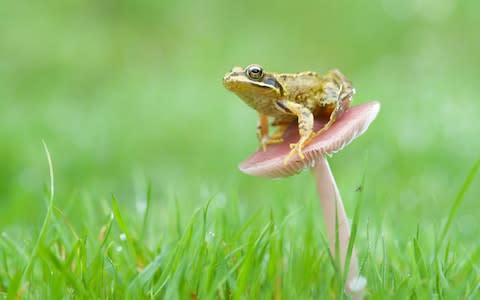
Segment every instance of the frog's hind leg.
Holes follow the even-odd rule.
[[[325,81],[322,86],[323,92],[322,99],[323,97],[323,102],[328,103],[334,104],[334,109],[330,115],[329,120],[321,129],[317,131],[312,135],[310,139],[322,133],[331,127],[334,123],[345,111],[350,106],[351,100],[355,92],[355,91],[350,82],[340,71],[336,70],[331,70],[325,77]]]
[[[297,143],[290,144],[291,152],[284,158],[284,164],[288,164],[287,163],[293,154],[297,153],[300,158],[304,160],[304,156],[302,152],[303,148],[307,143],[313,133],[314,120],[312,112],[306,107],[300,104],[293,102],[284,100],[280,100],[275,103],[277,108],[281,111],[286,113],[296,115],[298,119],[298,125],[300,138]]]
[[[260,143],[263,150],[266,151],[267,144],[266,142],[269,138],[268,133],[269,135],[269,123],[268,116],[264,114],[259,114],[259,117],[257,127],[257,137]]]
[[[275,127],[275,131],[269,136],[269,123],[268,116],[264,114],[259,114],[259,121],[257,127],[257,136],[261,144],[261,148],[265,151],[269,145],[277,144],[283,142],[283,136],[286,130],[289,125],[289,123],[276,120],[273,121],[271,125]]]
[[[289,123],[279,123],[273,122],[272,125],[275,126],[275,130],[269,138],[267,142],[269,145],[281,143],[283,142],[283,137],[285,132],[289,125]]]
[[[313,134],[312,138],[319,135],[331,127],[334,123],[345,111],[348,108],[351,101],[351,96],[347,96],[347,97],[340,100],[340,98],[336,104],[334,109],[330,115],[328,122],[320,129]]]

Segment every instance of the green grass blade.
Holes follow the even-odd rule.
[[[343,278],[342,282],[346,282],[350,267],[351,257],[352,257],[355,241],[357,235],[361,209],[362,206],[364,189],[365,185],[366,171],[364,171],[361,182],[361,189],[359,189],[353,218],[351,228],[350,237],[348,245],[343,273]]]
[[[413,244],[415,261],[416,263],[419,274],[422,280],[428,277],[428,273],[427,268],[422,250],[419,244],[418,239],[416,236],[413,240]]]
[[[464,199],[466,193],[480,169],[480,159],[476,161],[476,162],[471,169],[469,173],[454,201],[448,215],[447,221],[444,226],[436,246],[436,253],[443,244],[446,237],[454,219]]]
[[[145,237],[147,229],[148,222],[151,208],[152,190],[152,184],[150,179],[149,179],[147,184],[146,203],[145,211],[144,213],[142,226],[140,238],[140,241],[143,241]]]
[[[48,201],[48,206],[46,214],[38,236],[31,253],[27,264],[24,270],[21,274],[18,280],[18,284],[13,285],[9,290],[7,297],[8,300],[10,300],[17,297],[18,292],[22,281],[24,277],[29,275],[33,267],[33,263],[36,257],[41,244],[46,234],[48,225],[50,221],[53,210],[54,190],[55,185],[54,182],[54,174],[53,165],[50,153],[46,144],[42,139],[42,141],[47,160],[49,171],[50,185]]]

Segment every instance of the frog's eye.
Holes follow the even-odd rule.
[[[247,77],[252,80],[257,80],[255,81],[261,80],[264,74],[263,71],[262,67],[258,65],[251,65],[247,67],[245,72],[246,72]]]

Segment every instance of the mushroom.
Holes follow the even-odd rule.
[[[356,138],[365,132],[370,124],[376,117],[380,108],[379,102],[375,101],[349,108],[331,127],[317,136],[304,148],[303,153],[305,157],[303,160],[297,156],[290,159],[286,165],[283,158],[291,151],[289,145],[299,139],[297,127],[292,125],[284,134],[282,143],[269,146],[266,151],[259,150],[246,160],[240,164],[239,168],[243,172],[250,175],[270,178],[287,177],[298,173],[306,169],[311,168],[316,184],[325,219],[328,239],[330,244],[330,250],[333,257],[335,252],[336,230],[338,225],[338,235],[341,270],[344,270],[350,234],[350,227],[337,185],[325,156],[339,151]],[[346,286],[346,292],[357,298],[362,298],[362,291],[366,284],[366,279],[360,276],[357,257],[353,249],[350,260]],[[315,130],[321,129],[328,120],[319,120],[315,119]]]

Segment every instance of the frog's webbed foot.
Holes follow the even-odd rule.
[[[314,120],[312,112],[306,107],[300,104],[290,101],[280,100],[276,102],[276,108],[283,112],[296,115],[298,119],[298,125],[300,138],[298,142],[290,145],[291,150],[289,154],[284,158],[284,164],[287,164],[291,157],[296,153],[301,159],[305,159],[302,151],[304,147],[307,143],[311,136],[313,132]]]
[[[260,114],[259,119],[257,130],[257,136],[260,143],[260,148],[264,151],[266,151],[268,146],[276,144],[283,142],[283,136],[289,124],[287,123],[277,123],[275,122],[271,124],[275,127],[275,131],[269,136],[269,127],[268,118],[265,114]]]
[[[283,142],[283,138],[275,138],[272,136],[264,136],[260,142],[260,146],[263,151],[266,151],[268,147],[268,146],[281,143]]]
[[[277,123],[275,122],[271,124],[274,126],[275,126],[275,130],[269,139],[269,144],[273,144],[282,143],[283,141],[283,137],[285,133],[285,132],[289,126],[289,123]]]
[[[306,144],[306,142],[296,142],[298,143],[294,143],[290,144],[290,148],[291,150],[284,160],[284,164],[286,165],[290,159],[294,154],[297,154],[302,160],[305,158],[302,152],[304,147]]]

